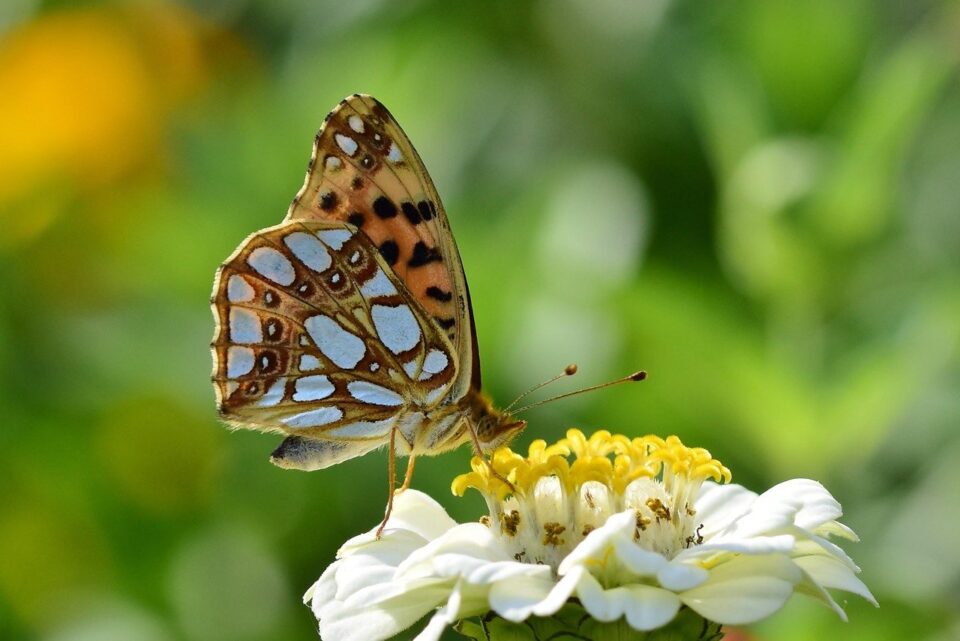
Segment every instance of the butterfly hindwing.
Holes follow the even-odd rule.
[[[450,394],[459,399],[472,387],[479,390],[480,382],[476,343],[469,296],[460,257],[437,192],[418,154],[396,121],[383,105],[370,96],[356,94],[345,99],[327,117],[317,137],[304,185],[291,205],[286,220],[336,220],[349,222],[366,234],[395,274],[437,327],[449,338],[458,361],[460,374]]]
[[[214,285],[213,308],[219,324],[213,342],[215,384],[221,415],[235,425],[311,438],[368,442],[371,448],[385,441],[407,406],[427,407],[444,398],[456,378],[458,366],[449,341],[391,269],[370,239],[351,225],[335,221],[292,221],[251,235],[220,268]],[[302,448],[295,451],[316,454],[316,449]],[[337,454],[328,449],[324,456]]]

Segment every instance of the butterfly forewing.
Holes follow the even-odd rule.
[[[354,95],[344,100],[327,118],[317,137],[304,185],[292,203],[286,220],[336,220],[349,222],[365,234],[412,296],[418,300],[427,317],[449,338],[459,364],[459,376],[450,390],[451,398],[461,398],[471,386],[478,390],[480,386],[476,342],[467,287],[458,250],[449,229],[445,213],[435,188],[418,154],[396,121],[384,106],[370,96]]]
[[[214,382],[222,415],[236,425],[312,438],[385,441],[399,416],[410,406],[427,407],[445,397],[456,378],[458,365],[450,342],[400,280],[368,237],[351,225],[333,220],[288,222],[251,235],[220,268],[214,286],[213,308],[219,324],[214,340]]]

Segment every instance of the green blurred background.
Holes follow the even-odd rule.
[[[244,641],[315,639],[314,621],[299,599],[345,539],[378,523],[384,505],[386,456],[381,452],[313,475],[279,470],[266,461],[278,438],[228,431],[217,421],[209,378],[213,321],[207,305],[214,269],[248,233],[279,222],[301,184],[314,133],[329,109],[348,93],[369,92],[388,105],[416,144],[443,196],[471,283],[487,388],[501,404],[575,360],[587,385],[645,367],[649,381],[560,402],[535,412],[519,444],[560,437],[568,426],[678,436],[708,448],[754,490],[800,475],[821,480],[838,498],[863,543],[849,546],[882,608],[850,598],[848,625],[821,606],[799,600],[745,634],[757,639],[960,639],[960,437],[960,84],[960,7],[957,2],[837,0],[430,2],[267,0],[109,3],[3,0],[0,20],[0,638],[54,641]],[[449,496],[449,482],[469,463],[467,448],[419,464],[415,486],[439,498],[461,521],[480,516],[482,500]]]

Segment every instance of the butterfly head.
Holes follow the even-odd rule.
[[[481,393],[477,392],[469,396],[468,401],[471,406],[470,411],[471,417],[481,449],[484,453],[490,453],[499,447],[507,444],[523,430],[528,423],[524,420],[518,420],[511,413],[498,410],[493,406],[489,398]]]
[[[495,414],[487,417],[478,426],[477,433],[483,453],[491,453],[496,449],[509,443],[527,426],[527,420],[518,420],[508,414]]]

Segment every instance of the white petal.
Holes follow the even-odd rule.
[[[336,576],[336,585],[337,591],[335,597],[340,600],[344,600],[370,586],[389,584],[394,578],[396,571],[395,567],[380,562],[376,559],[366,556],[358,556],[342,560],[342,564]]]
[[[795,588],[796,593],[806,595],[819,601],[835,612],[842,621],[847,622],[848,618],[844,610],[836,601],[824,586],[821,585],[812,578],[809,573],[803,572],[802,578]]]
[[[842,514],[841,505],[819,482],[808,479],[792,479],[779,484],[771,488],[759,496],[755,505],[755,509],[763,509],[768,502],[773,504],[782,503],[799,503],[799,508],[795,516],[794,524],[802,528],[810,530],[825,523],[839,518]]]
[[[468,573],[485,562],[510,560],[510,555],[486,526],[478,523],[464,523],[450,529],[441,536],[412,552],[398,567],[398,578],[409,578],[417,576],[458,576]],[[447,554],[455,556],[443,558]]]
[[[667,559],[658,553],[647,550],[638,545],[630,538],[623,537],[614,540],[614,546],[618,559],[631,571],[640,576],[653,576],[667,564]]]
[[[743,539],[762,536],[777,533],[785,528],[793,526],[795,516],[802,506],[799,502],[778,502],[770,501],[760,504],[758,499],[751,506],[747,513],[743,515],[724,530],[711,538],[711,542],[721,538]]]
[[[457,524],[437,501],[428,495],[413,489],[409,489],[395,496],[393,509],[384,531],[384,535],[378,542],[375,536],[376,527],[366,533],[348,541],[348,544],[361,540],[370,543],[378,544],[389,536],[392,530],[401,529],[416,533],[428,541],[436,538]]]
[[[578,584],[577,594],[587,612],[600,621],[615,621],[626,614],[629,625],[639,630],[649,630],[662,626],[674,617],[680,606],[680,598],[675,594],[657,587],[636,584],[604,590],[592,575],[585,573]]]
[[[739,485],[734,484],[720,485],[709,481],[704,483],[694,504],[696,512],[696,517],[703,525],[702,535],[708,540],[717,533],[726,528],[748,511],[750,506],[756,498],[757,494]]]
[[[563,575],[567,573],[572,566],[584,563],[592,559],[602,559],[607,548],[612,544],[614,540],[632,532],[636,518],[633,511],[627,511],[612,516],[600,527],[590,532],[560,563],[558,569],[558,574]]]
[[[534,607],[533,612],[534,616],[548,616],[552,615],[561,609],[569,599],[574,592],[583,575],[589,572],[582,566],[576,566],[571,569],[569,573],[562,577],[560,581],[556,583],[547,597]]]
[[[407,530],[396,529],[386,533],[378,542],[373,535],[366,533],[355,537],[346,542],[338,551],[337,556],[344,559],[361,555],[374,558],[385,564],[396,566],[413,553],[424,546],[427,542],[420,534]]]
[[[642,631],[651,630],[663,626],[674,618],[681,604],[679,597],[672,592],[652,586],[636,584],[625,587],[629,595],[624,608],[627,621],[631,627]]]
[[[549,566],[537,564],[529,564],[512,561],[503,561],[499,562],[486,562],[476,570],[464,577],[467,582],[473,584],[490,584],[528,577],[540,580],[548,580],[552,586],[552,572]]]
[[[414,641],[438,641],[446,628],[458,620],[466,617],[484,613],[488,610],[485,592],[481,594],[468,595],[464,592],[462,584],[458,584],[451,593],[447,603],[436,612],[427,625],[414,639]]]
[[[335,578],[340,562],[336,561],[326,568],[319,579],[307,590],[303,597],[304,603],[309,605],[315,616],[319,620],[319,612],[322,607],[334,600],[336,592],[337,586]]]
[[[669,590],[677,592],[691,589],[703,583],[708,578],[709,574],[707,570],[697,565],[674,562],[671,562],[657,572],[657,579],[660,585]]]
[[[708,543],[691,547],[681,551],[674,557],[674,561],[687,561],[713,555],[718,552],[729,552],[743,554],[758,555],[776,553],[790,554],[795,548],[796,540],[794,536],[784,534],[776,536],[759,536],[743,539],[729,538],[721,536]]]
[[[425,538],[429,540],[437,537],[457,524],[437,501],[425,493],[412,489],[408,489],[396,495],[388,526],[402,527],[421,534]]]
[[[319,623],[321,637],[326,641],[379,641],[387,639],[410,626],[449,597],[451,586],[443,585],[423,588],[404,592],[395,598],[382,602],[376,607],[351,607],[341,603],[338,607],[329,609]]]
[[[814,533],[824,537],[831,536],[835,536],[855,542],[859,542],[860,539],[852,529],[845,525],[836,521],[830,521],[817,527],[812,530]]]
[[[828,556],[807,556],[793,559],[794,563],[810,575],[814,581],[827,588],[843,590],[860,596],[875,606],[878,606],[878,602],[864,583],[857,578],[847,565],[840,561]]]
[[[623,603],[616,595],[604,590],[600,583],[588,572],[584,572],[577,585],[576,593],[585,609],[597,620],[606,622],[615,620],[623,616]]]
[[[423,630],[415,637],[413,641],[439,641],[445,629],[458,619],[451,618],[448,608],[444,607],[437,610]]]
[[[507,581],[501,581],[492,585],[489,594],[490,607],[505,619],[515,622],[523,621],[533,613],[534,608],[549,596],[554,584],[550,577],[517,576]]]
[[[798,536],[798,541],[794,548],[793,556],[798,557],[810,555],[816,555],[827,554],[842,562],[855,573],[859,573],[860,569],[853,560],[842,548],[822,537],[810,534],[806,541],[799,536],[807,532],[796,527],[795,531]]]
[[[742,556],[717,566],[710,571],[710,577],[702,585],[680,594],[681,601],[709,620],[724,624],[745,624],[764,618],[781,608],[794,591],[794,585],[801,580],[801,570],[786,557],[779,555],[763,556]]]

